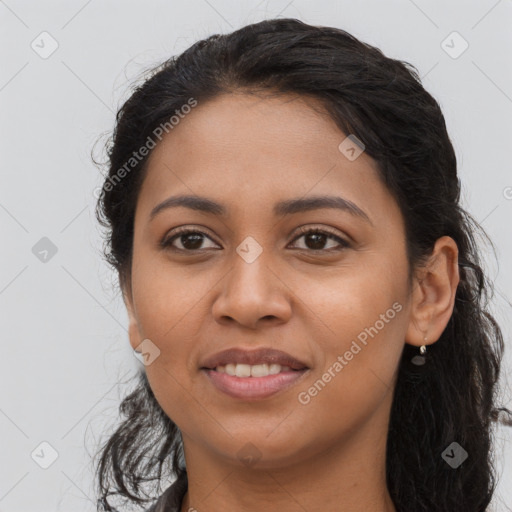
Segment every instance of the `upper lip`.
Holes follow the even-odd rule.
[[[219,366],[224,366],[229,363],[236,364],[238,363],[251,365],[262,364],[279,364],[282,366],[287,366],[295,370],[299,370],[308,368],[306,364],[287,353],[282,351],[270,348],[262,348],[254,350],[248,350],[240,348],[231,348],[214,354],[203,360],[200,368],[213,369]]]

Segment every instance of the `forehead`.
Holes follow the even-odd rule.
[[[365,209],[372,218],[378,218],[382,209],[389,209],[394,201],[380,180],[376,162],[363,152],[354,160],[349,160],[339,148],[347,137],[337,126],[319,102],[309,97],[294,95],[282,95],[276,96],[236,93],[223,95],[198,105],[188,114],[184,115],[155,148],[148,161],[147,172],[139,197],[140,207],[148,212],[157,203],[174,194],[194,194],[211,197],[226,204],[235,213],[241,215],[250,207],[268,209],[268,203],[293,197],[337,192]]]

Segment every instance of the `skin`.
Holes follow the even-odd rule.
[[[130,345],[135,349],[148,338],[161,352],[146,368],[149,382],[160,405],[182,431],[189,484],[181,511],[316,511],[334,510],[387,512],[395,511],[385,482],[385,452],[390,409],[398,364],[405,342],[418,347],[436,342],[449,321],[459,280],[456,243],[448,236],[438,239],[428,264],[416,270],[412,286],[408,287],[404,224],[398,205],[378,177],[376,163],[364,152],[352,162],[337,147],[346,137],[313,99],[296,96],[257,96],[237,92],[199,104],[154,148],[136,206],[132,268],[123,292],[130,319]],[[250,401],[237,400],[218,391],[198,368],[205,357],[231,347],[280,349],[305,362],[310,369],[294,386],[264,400]],[[298,394],[309,389],[365,329],[373,325],[397,302],[403,307],[330,381],[305,406],[298,401]],[[278,217],[271,211],[277,201],[325,194],[341,196],[360,206],[372,224],[346,211],[325,208]],[[151,209],[169,197],[180,194],[202,195],[223,204],[229,213],[224,217],[183,207],[163,209],[151,220]],[[184,244],[192,248],[191,239],[177,237],[172,244],[182,252],[158,246],[181,225],[206,233],[201,246],[185,253]],[[352,245],[343,248],[336,239],[326,238],[316,254],[311,236],[296,231],[299,226],[331,230]],[[258,258],[249,265],[235,250],[250,235],[263,249]],[[260,458],[251,464],[245,463],[237,453],[252,442]]]

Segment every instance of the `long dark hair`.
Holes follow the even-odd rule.
[[[377,48],[364,43],[341,29],[308,25],[296,19],[272,19],[249,25],[226,35],[212,35],[153,69],[118,111],[115,129],[108,148],[108,172],[95,210],[99,221],[106,230],[105,257],[117,272],[122,285],[130,274],[134,214],[138,192],[144,176],[147,156],[126,166],[134,153],[156,136],[159,126],[167,124],[166,132],[171,133],[170,118],[192,99],[199,103],[239,89],[251,93],[259,91],[307,95],[319,100],[344,134],[354,134],[365,146],[365,152],[377,162],[381,178],[398,203],[405,220],[409,274],[429,256],[438,237],[451,236],[458,245],[460,278],[453,313],[439,340],[429,347],[427,363],[419,366],[410,362],[418,349],[406,344],[401,358],[391,412],[386,457],[387,484],[397,511],[429,512],[463,510],[470,512],[486,511],[495,489],[496,478],[492,455],[493,444],[492,423],[510,410],[496,407],[498,382],[504,344],[501,329],[487,308],[493,289],[482,268],[475,236],[478,230],[492,244],[480,226],[459,204],[461,190],[456,158],[439,104],[423,87],[416,68],[407,62],[388,58]],[[98,453],[99,510],[113,511],[109,496],[144,506],[153,497],[146,487],[147,483],[160,484],[166,476],[186,485],[187,472],[178,460],[183,456],[179,429],[160,407],[142,370],[136,389],[121,402],[122,422]],[[441,454],[455,441],[468,453],[468,461],[454,470]]]

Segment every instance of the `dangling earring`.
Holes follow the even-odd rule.
[[[420,355],[417,355],[412,358],[411,362],[416,365],[419,366],[425,364],[426,360],[427,359],[423,356],[426,352],[426,348],[425,344],[420,347]],[[426,342],[428,337],[424,337],[424,341]]]

